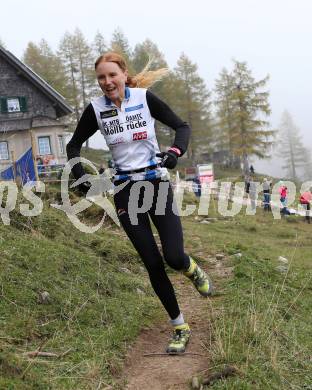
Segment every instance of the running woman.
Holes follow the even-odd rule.
[[[95,64],[95,74],[104,96],[93,99],[83,113],[72,138],[67,147],[68,160],[79,156],[83,143],[100,129],[112,154],[116,173],[113,184],[129,183],[114,195],[114,202],[120,222],[147,269],[152,286],[168,314],[173,328],[173,335],[167,348],[167,353],[174,354],[183,353],[189,340],[191,331],[180,310],[173,287],[165,270],[164,261],[172,268],[181,272],[192,281],[195,287],[202,296],[207,297],[212,293],[212,284],[207,275],[190,256],[184,253],[182,228],[180,218],[173,211],[174,207],[173,192],[169,182],[166,178],[167,168],[172,169],[177,165],[178,159],[186,152],[191,130],[187,123],[183,122],[167,105],[146,88],[167,74],[167,69],[160,69],[152,72],[145,69],[135,76],[129,76],[125,61],[118,53],[110,52],[99,57]],[[129,213],[129,200],[133,186],[137,185],[140,180],[143,188],[154,188],[150,210],[138,214],[136,224],[132,223]],[[160,152],[155,133],[155,119],[175,130],[175,140],[167,152]],[[157,212],[157,196],[167,187],[164,213]],[[163,257],[159,251],[152,232],[149,216],[157,230],[161,241]],[[85,173],[81,164],[76,164],[73,168],[73,173],[76,179],[81,178]],[[80,185],[81,192],[87,193],[91,183],[85,182]],[[138,202],[141,207],[144,202],[144,192],[140,191]]]

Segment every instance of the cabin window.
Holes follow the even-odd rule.
[[[7,104],[8,112],[19,112],[21,111],[20,106],[19,99],[17,98],[10,98],[8,99],[7,100]]]
[[[0,160],[7,160],[9,159],[8,142],[6,141],[1,141],[0,144]]]
[[[0,112],[3,113],[7,113],[26,112],[27,110],[27,102],[25,97],[0,97]]]
[[[62,155],[65,154],[64,139],[64,137],[62,135],[58,135],[58,139],[59,143],[60,152]]]
[[[52,154],[51,151],[51,149],[50,136],[40,136],[42,137],[38,137],[38,144],[39,154],[41,155],[45,155]]]

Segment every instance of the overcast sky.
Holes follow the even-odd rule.
[[[55,49],[66,30],[72,33],[77,26],[91,42],[98,30],[109,41],[114,30],[118,27],[122,29],[132,47],[148,38],[155,42],[163,53],[170,66],[174,67],[182,51],[198,64],[200,75],[206,80],[208,88],[212,89],[222,67],[231,67],[231,58],[246,61],[257,79],[270,75],[269,89],[272,112],[270,120],[273,127],[278,127],[282,110],[287,109],[300,129],[306,145],[312,148],[311,116],[312,112],[312,53],[311,49],[312,33],[312,0],[199,0],[195,1],[175,0],[161,0],[150,2],[146,0],[122,1],[89,0],[84,2],[69,0],[27,0],[1,1],[0,14],[0,38],[5,44],[7,49],[20,58],[29,41],[39,42],[42,37]]]

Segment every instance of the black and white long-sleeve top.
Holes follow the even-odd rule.
[[[79,157],[82,145],[89,138],[99,129],[103,136],[112,154],[115,167],[118,171],[131,171],[156,165],[160,161],[156,154],[160,152],[155,131],[155,119],[176,131],[173,146],[177,148],[184,154],[188,145],[191,130],[188,124],[184,122],[162,101],[148,90],[140,88],[125,88],[125,98],[122,102],[120,108],[105,96],[96,98],[87,106],[67,147],[67,153],[68,159]],[[161,177],[164,173],[165,168],[155,168],[155,170],[149,170],[144,177],[137,174],[127,177],[134,180],[150,179],[156,177]],[[76,179],[80,178],[84,173],[82,165],[77,163],[72,170]]]

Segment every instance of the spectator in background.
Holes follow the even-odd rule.
[[[279,189],[280,197],[280,201],[282,205],[281,212],[281,214],[285,215],[289,215],[290,214],[287,208],[287,194],[288,190],[286,186],[284,185],[282,185]]]
[[[263,193],[264,199],[263,198],[264,211],[270,211],[271,190],[271,182],[266,178],[264,178],[263,185],[262,184],[263,189]]]
[[[252,174],[253,175],[255,171],[254,172],[254,168],[253,165],[250,165],[250,174]]]
[[[306,212],[305,219],[310,225],[311,221],[311,217],[310,213],[312,200],[312,192],[310,191],[306,191],[302,193],[300,197],[300,201],[301,205],[305,208]]]
[[[196,196],[199,197],[201,196],[201,184],[200,180],[198,176],[196,176],[193,180],[193,190]]]

